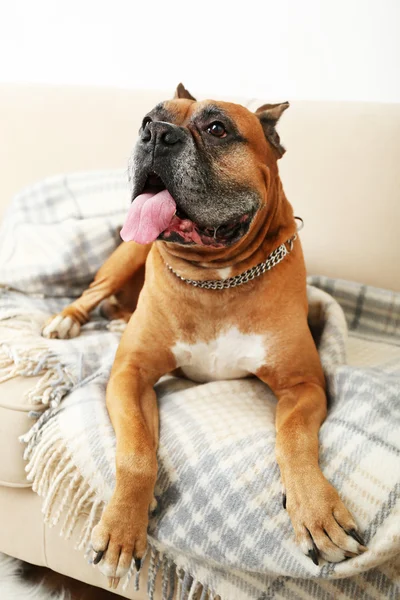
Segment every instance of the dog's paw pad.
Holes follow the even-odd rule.
[[[80,333],[80,324],[71,317],[70,316],[56,315],[50,319],[42,329],[42,336],[46,338],[53,339],[55,338],[60,339],[67,339],[77,337]]]

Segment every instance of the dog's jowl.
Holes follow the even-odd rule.
[[[170,372],[199,381],[256,376],[271,388],[278,399],[276,422],[276,453],[284,490],[283,502],[289,514],[300,549],[318,565],[319,557],[336,563],[366,550],[353,518],[321,471],[318,459],[318,433],[327,411],[324,377],[318,353],[307,323],[306,273],[301,246],[296,234],[296,222],[280,181],[277,162],[284,152],[275,126],[289,103],[262,106],[255,114],[237,104],[208,100],[197,102],[181,84],[174,98],[161,103],[144,116],[137,143],[129,166],[133,200],[121,233],[123,242],[100,270],[84,295],[44,325],[43,336],[66,338],[78,335],[91,310],[101,302],[103,313],[110,318],[123,318],[128,322],[117,352],[107,390],[106,402],[117,439],[116,458],[116,489],[91,537],[96,562],[114,587],[127,571],[134,556],[138,569],[146,548],[146,534],[157,471],[158,413],[154,385],[162,375]]]

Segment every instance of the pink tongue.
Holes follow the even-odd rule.
[[[141,244],[146,244],[154,241],[169,225],[176,209],[176,204],[169,192],[166,189],[158,193],[145,193],[138,196],[131,204],[126,220],[120,233],[121,237],[125,242],[130,241],[134,241]]]

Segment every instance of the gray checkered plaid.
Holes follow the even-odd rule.
[[[163,581],[163,599],[212,598],[218,595],[224,600],[323,598],[399,598],[400,494],[400,294],[343,281],[314,276],[309,281],[310,324],[315,335],[329,386],[329,414],[320,431],[320,465],[357,520],[369,547],[366,553],[343,563],[314,565],[297,547],[287,513],[282,508],[279,472],[275,459],[275,398],[266,386],[257,380],[221,381],[201,384],[170,377],[163,378],[156,386],[160,410],[159,470],[156,491],[159,505],[151,520],[149,530],[150,569],[148,583],[149,599],[153,596],[156,573],[160,570]],[[11,205],[0,232],[0,381],[19,374],[40,377],[27,395],[32,403],[45,403],[49,407],[24,437],[29,478],[41,498],[46,522],[61,522],[63,536],[70,537],[79,517],[86,516],[79,544],[85,550],[92,530],[115,484],[115,439],[104,401],[105,389],[120,333],[97,313],[76,340],[42,340],[39,331],[45,319],[80,294],[119,242],[118,232],[130,200],[124,172],[86,173],[52,178],[19,194]],[[139,578],[125,581],[133,590]]]

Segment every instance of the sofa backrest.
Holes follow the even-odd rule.
[[[280,164],[284,187],[297,215],[304,219],[305,227],[301,234],[309,273],[344,278],[400,291],[400,104],[295,102],[283,116],[279,128],[282,143],[288,149]],[[164,92],[98,88],[13,85],[0,85],[0,213],[13,194],[23,187],[49,175],[80,170],[125,167],[143,115],[159,101],[172,95]],[[255,109],[269,98],[244,103]]]

